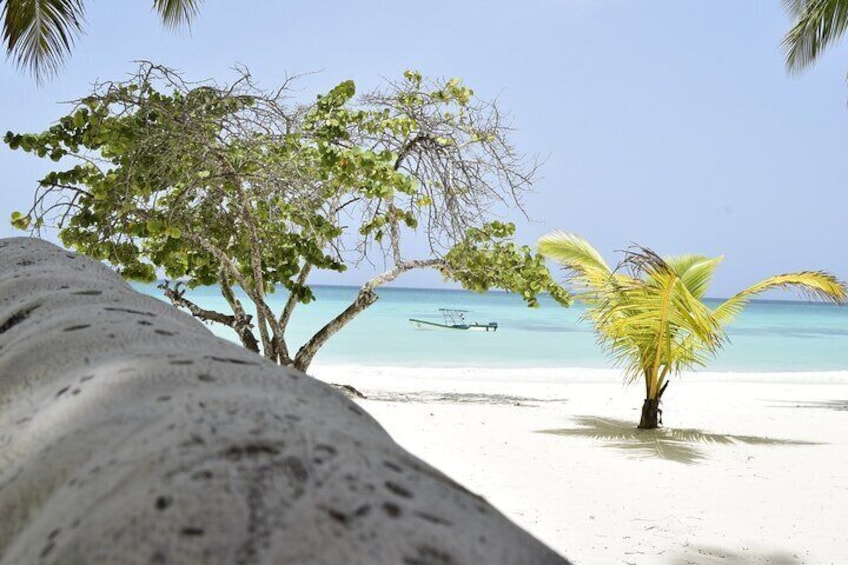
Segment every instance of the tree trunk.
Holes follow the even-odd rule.
[[[354,302],[317,332],[309,341],[300,348],[294,360],[293,367],[306,373],[315,355],[323,344],[341,329],[358,314],[373,304],[378,300],[378,296],[372,290],[360,290]]]
[[[392,269],[374,277],[361,287],[353,303],[316,333],[298,351],[292,364],[293,367],[303,372],[307,371],[315,355],[323,345],[328,340],[361,312],[376,302],[379,298],[374,291],[377,287],[394,280],[400,275],[412,269],[427,268],[433,268],[444,264],[444,259],[432,259],[404,261],[395,265]]]
[[[643,404],[641,418],[638,427],[640,429],[656,429],[661,421],[660,417],[661,411],[659,408],[659,399],[654,399],[646,398]]]

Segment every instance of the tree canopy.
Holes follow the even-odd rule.
[[[152,282],[160,272],[181,283],[162,285],[170,300],[202,319],[231,326],[246,346],[277,362],[306,369],[320,346],[354,317],[378,299],[374,289],[413,269],[432,268],[475,292],[499,287],[519,294],[532,306],[540,292],[546,292],[565,305],[569,294],[553,281],[541,257],[510,240],[516,226],[496,219],[498,211],[521,206],[521,198],[530,187],[538,165],[519,154],[509,141],[510,129],[496,105],[479,98],[458,79],[429,81],[411,70],[401,79],[356,99],[354,82],[344,81],[309,105],[292,102],[291,79],[271,93],[258,89],[244,68],[232,84],[190,83],[168,68],[144,62],[131,80],[99,84],[45,132],[31,134],[6,133],[8,146],[72,165],[50,172],[39,183],[31,210],[12,214],[13,225],[23,229],[57,228],[63,244],[113,265],[127,278]],[[386,269],[363,285],[354,301],[295,352],[290,351],[285,332],[294,308],[315,298],[307,281],[314,270],[342,271],[363,261],[382,262]],[[189,300],[185,288],[218,283],[231,312],[210,312]],[[266,298],[280,288],[289,295],[281,312],[273,312]],[[409,257],[409,243],[423,237],[427,252]],[[255,308],[250,313],[233,289],[240,288]]]

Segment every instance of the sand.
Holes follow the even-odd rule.
[[[619,371],[568,369],[465,369],[317,366],[311,372],[320,379],[354,385],[370,398],[359,401],[400,444],[491,502],[511,519],[577,564],[848,564],[848,371],[824,373],[701,373],[684,375],[671,382],[664,401],[664,427],[658,431],[636,431],[644,389],[639,384],[624,387]]]

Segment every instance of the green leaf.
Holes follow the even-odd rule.
[[[13,211],[11,215],[11,225],[17,229],[23,230],[27,230],[30,226],[31,220],[30,216],[22,213],[18,211]]]
[[[160,220],[154,219],[149,219],[146,223],[147,231],[152,235],[156,235],[162,233],[164,229],[164,224]]]

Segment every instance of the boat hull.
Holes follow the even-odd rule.
[[[471,324],[445,324],[429,321],[409,318],[409,322],[416,326],[416,327],[428,329],[445,329],[471,331],[493,332],[497,330],[498,326],[497,322],[491,322],[487,324],[469,323]]]

